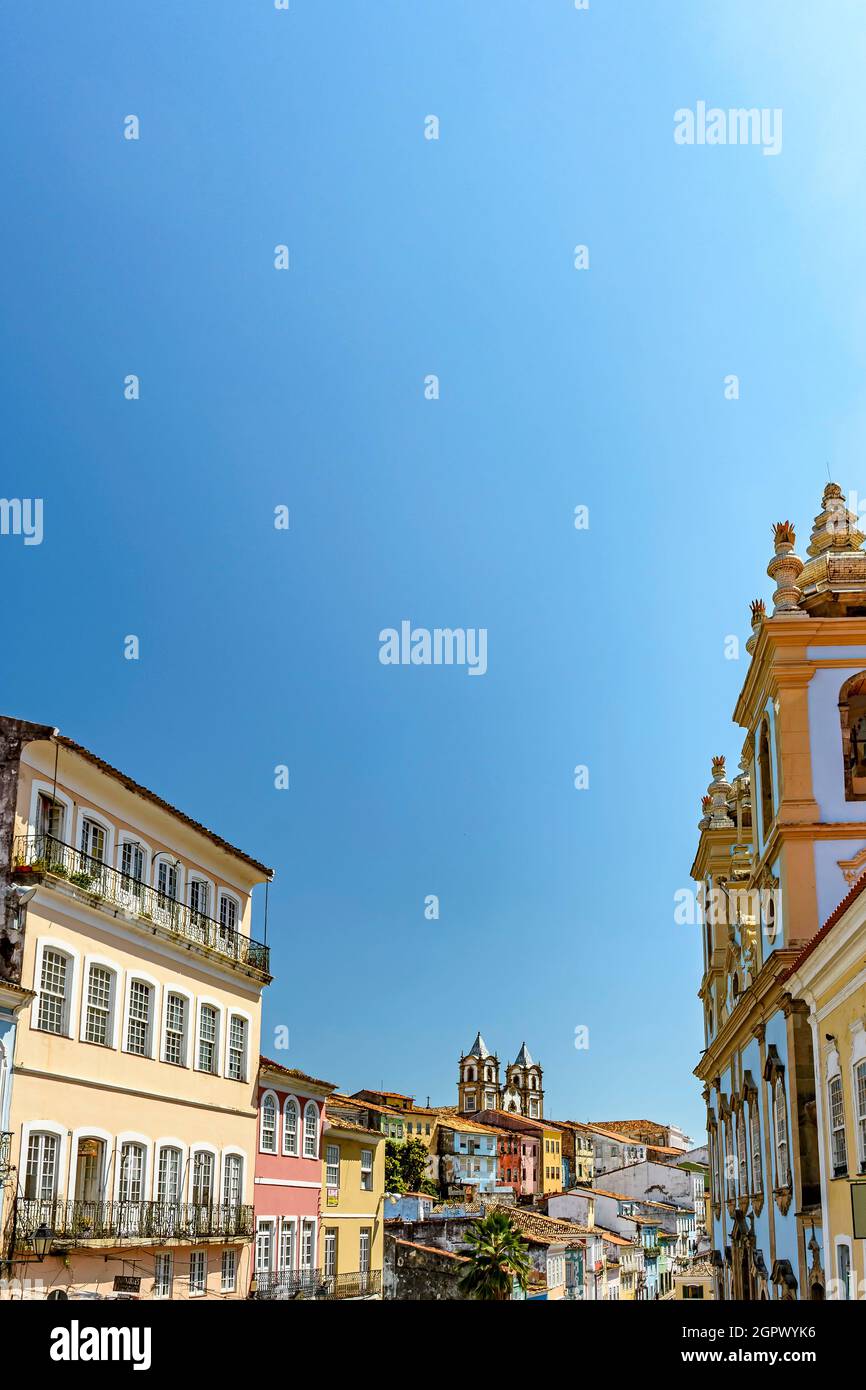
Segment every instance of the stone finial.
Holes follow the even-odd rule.
[[[802,592],[796,581],[804,566],[802,560],[793,553],[796,540],[795,528],[789,520],[774,524],[773,528],[775,553],[767,568],[767,574],[778,584],[773,597],[774,605],[772,617],[806,616],[805,611],[798,607]]]
[[[726,761],[724,756],[719,755],[712,758],[712,780],[707,790],[711,805],[709,824],[710,829],[726,828],[733,827],[734,823],[727,811],[727,802],[732,792],[731,786],[726,779]]]
[[[823,491],[821,512],[815,518],[807,553],[813,559],[829,551],[859,551],[866,536],[858,528],[858,517],[847,509],[841,487],[832,481],[826,485]]]
[[[698,823],[699,829],[703,830],[709,826],[712,807],[712,797],[709,795],[704,795],[701,800],[702,816]]]
[[[755,648],[762,623],[766,617],[766,609],[764,601],[759,598],[752,601],[750,605],[752,633],[745,645],[747,651],[751,654]]]

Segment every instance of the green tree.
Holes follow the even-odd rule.
[[[385,1191],[399,1193],[424,1191],[435,1195],[435,1190],[425,1176],[429,1155],[421,1139],[413,1139],[406,1141],[397,1141],[388,1139],[386,1143],[385,1176]]]
[[[525,1292],[530,1271],[528,1247],[512,1224],[507,1212],[493,1209],[467,1235],[470,1262],[460,1281],[461,1292],[468,1298],[503,1301],[511,1299],[514,1281]]]
[[[404,1179],[400,1152],[403,1147],[402,1143],[388,1139],[386,1143],[385,1166],[385,1191],[389,1193],[403,1193],[408,1190]]]

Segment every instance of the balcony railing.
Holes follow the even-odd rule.
[[[85,1201],[18,1198],[16,1202],[16,1231],[19,1244],[27,1246],[40,1226],[47,1228],[56,1243],[63,1245],[114,1239],[141,1241],[178,1239],[194,1241],[208,1237],[251,1238],[254,1226],[253,1206],[236,1203],[213,1204],[109,1201]]]
[[[381,1270],[330,1275],[319,1271],[295,1271],[256,1275],[256,1299],[261,1300],[285,1300],[304,1299],[333,1300],[378,1297],[381,1293],[382,1277]]]
[[[0,1132],[0,1183],[4,1183],[9,1178],[11,1163],[11,1144],[12,1136],[11,1132]]]
[[[131,876],[115,869],[54,837],[46,835],[16,836],[13,849],[12,868],[19,873],[42,873],[67,882],[104,900],[113,908],[119,908],[146,923],[152,923],[186,940],[207,948],[242,965],[266,974],[269,970],[269,948],[258,942]]]

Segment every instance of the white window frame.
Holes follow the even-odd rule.
[[[281,1111],[277,1094],[273,1090],[269,1089],[261,1093],[258,1104],[258,1151],[263,1154],[277,1155],[280,1147],[279,1131],[281,1123]],[[274,1111],[274,1149],[264,1147],[264,1124],[265,1102],[269,1099],[273,1101]]]
[[[127,1055],[143,1059],[147,1058],[153,1060],[156,1056],[157,1038],[161,1004],[159,981],[152,976],[136,968],[127,972],[125,983],[125,998],[121,1044],[121,1050]],[[151,994],[147,1047],[144,1053],[132,1052],[128,1046],[132,986],[135,981],[149,987]]]
[[[112,1150],[114,1143],[114,1136],[107,1131],[88,1124],[72,1131],[69,1159],[69,1195],[73,1198],[77,1189],[78,1171],[78,1147],[82,1139],[99,1139],[103,1144],[103,1164],[101,1200],[107,1200],[112,1178]]]
[[[246,1193],[246,1177],[248,1169],[248,1156],[246,1151],[238,1147],[229,1146],[222,1150],[219,1179],[219,1197],[220,1203],[225,1205],[229,1204],[229,1199],[226,1194],[226,1182],[229,1159],[238,1159],[240,1170],[237,1201],[238,1205],[244,1205]]]
[[[175,1201],[182,1204],[185,1200],[185,1194],[188,1164],[188,1152],[187,1145],[181,1140],[175,1137],[163,1137],[155,1141],[154,1150],[154,1159],[152,1177],[152,1201],[157,1202],[163,1200],[170,1202]],[[159,1181],[162,1152],[168,1150],[179,1153],[179,1177],[178,1194],[176,1198],[159,1198]]]
[[[173,1067],[190,1068],[190,1049],[193,1031],[192,1021],[197,1015],[194,995],[182,986],[172,982],[164,985],[160,1037],[160,1060]],[[180,1063],[171,1062],[166,1055],[168,1008],[170,995],[176,995],[183,999],[186,1004],[184,1030],[182,1045],[182,1057]]]
[[[208,1253],[207,1248],[201,1249],[196,1248],[189,1251],[189,1258],[188,1295],[191,1298],[207,1296],[208,1282],[210,1271],[208,1267]],[[195,1287],[193,1285],[193,1260],[200,1262],[202,1270],[202,1276],[200,1286],[197,1277]]]
[[[858,1164],[858,1174],[863,1175],[866,1171],[866,1056],[855,1059],[852,1063],[851,1072],[852,1100],[855,1129],[856,1148]],[[864,1078],[864,1090],[863,1103],[861,1108],[858,1087],[858,1071],[862,1067]]]
[[[123,974],[116,961],[97,955],[85,955],[82,976],[79,1027],[79,1040],[86,1043],[87,1017],[89,1002],[89,987],[91,968],[95,967],[107,970],[111,976],[111,997],[109,1009],[108,1032],[108,1041],[104,1044],[92,1043],[88,1045],[118,1049],[118,1035],[120,1018],[119,999],[123,997]]]
[[[19,1166],[19,1178],[22,1194],[26,1189],[28,1157],[31,1137],[48,1135],[56,1141],[54,1177],[54,1191],[52,1197],[48,1198],[37,1197],[29,1200],[48,1201],[61,1200],[66,1195],[63,1187],[66,1171],[67,1130],[53,1122],[37,1121],[22,1126]]]
[[[153,859],[152,847],[138,835],[129,830],[118,830],[117,843],[114,864],[117,872],[122,876],[123,848],[126,843],[142,848],[143,856],[143,863],[141,885],[143,890],[148,890],[151,880],[151,867]]]
[[[341,1156],[340,1145],[329,1140],[326,1145],[325,1158],[325,1186],[330,1189],[340,1189],[340,1178]],[[333,1175],[336,1168],[336,1176]]]
[[[249,1080],[250,1064],[250,1046],[252,1034],[252,1018],[246,1011],[236,1008],[230,1008],[227,1012],[225,1034],[225,1052],[223,1066],[223,1074],[226,1079],[238,1082],[245,1083]],[[235,1077],[230,1074],[231,1034],[232,1019],[242,1020],[245,1026],[244,1044],[241,1077]]]
[[[208,912],[199,914],[212,921],[215,915],[216,885],[210,877],[198,869],[190,869],[186,875],[185,897],[184,901],[192,914],[193,910],[191,900],[192,892],[192,884],[196,881],[205,885],[208,891]]]
[[[307,1159],[319,1159],[321,1149],[321,1111],[315,1100],[310,1099],[305,1102],[303,1109],[302,1156]],[[311,1153],[307,1151],[307,1115],[311,1110],[315,1113],[316,1119],[315,1142],[315,1150]]]
[[[169,1300],[173,1297],[174,1265],[173,1252],[169,1250],[160,1250],[155,1253],[153,1291],[154,1300]],[[167,1273],[167,1279],[165,1279],[162,1270],[163,1266]],[[167,1283],[167,1289],[163,1290],[163,1283]]]
[[[237,1250],[233,1246],[222,1250],[220,1269],[220,1292],[225,1293],[231,1293],[237,1290],[237,1275],[238,1269]],[[230,1278],[227,1278],[227,1263],[230,1259],[231,1263],[230,1268]]]
[[[136,1144],[143,1147],[144,1153],[141,1181],[141,1193],[140,1202],[147,1202],[151,1197],[154,1180],[153,1142],[149,1137],[136,1132],[123,1132],[115,1137],[115,1158],[112,1185],[112,1199],[116,1202],[121,1200],[121,1182],[123,1149],[126,1144]]]
[[[194,1201],[195,1169],[197,1155],[206,1154],[211,1159],[211,1193],[210,1204],[197,1201],[193,1204],[200,1207],[222,1205],[222,1170],[219,1151],[216,1147],[206,1142],[196,1141],[190,1146],[188,1191],[188,1200],[192,1205]]]
[[[278,1221],[276,1216],[257,1217],[253,1251],[253,1271],[255,1278],[262,1274],[271,1275],[275,1272],[276,1250],[276,1236]],[[269,1239],[269,1261],[267,1266],[259,1262],[259,1237],[267,1232]]]
[[[374,1153],[373,1149],[362,1148],[360,1156],[360,1186],[362,1191],[368,1191],[372,1192],[374,1187]],[[364,1179],[369,1174],[369,1185],[366,1185]],[[369,1164],[365,1166],[365,1158],[369,1158]]]
[[[223,898],[233,902],[235,907],[235,926],[231,929],[238,935],[242,935],[243,911],[241,899],[237,893],[224,887],[220,887],[216,893],[214,915],[217,925],[217,934],[219,935],[222,926],[221,915]]]
[[[829,1165],[831,1178],[847,1176],[849,1171],[848,1146],[848,1138],[846,1128],[846,1119],[844,1089],[841,1072],[837,1070],[827,1076],[827,1124],[829,1139]],[[837,1086],[838,1092],[839,1108],[841,1112],[841,1124],[834,1123],[834,1090]],[[841,1156],[844,1161],[837,1173],[836,1144],[841,1135]]]
[[[96,862],[101,862],[105,868],[111,868],[114,864],[116,829],[107,819],[102,812],[79,804],[76,822],[76,830],[73,847],[77,854],[85,853],[81,846],[83,826],[86,820],[102,829],[105,837],[105,850],[103,859]]]
[[[276,1258],[276,1268],[278,1273],[288,1272],[293,1273],[298,1270],[299,1252],[298,1225],[299,1219],[297,1215],[280,1217],[280,1222]],[[285,1239],[287,1235],[291,1237],[292,1257],[290,1264],[283,1261]]]
[[[300,1157],[302,1145],[303,1115],[303,1110],[299,1100],[295,1095],[289,1094],[284,1099],[281,1112],[281,1151],[284,1156]],[[286,1127],[285,1123],[286,1113],[291,1103],[294,1105],[296,1118],[295,1146],[292,1150],[286,1146]]]
[[[74,1020],[79,1016],[80,1002],[80,952],[65,939],[44,935],[37,940],[32,987],[36,994],[30,1005],[30,1021],[32,1030],[51,1036],[74,1038]],[[61,1033],[50,1033],[39,1026],[43,957],[46,950],[52,950],[67,956],[69,963],[67,970],[67,991],[64,1007],[63,1027]]]
[[[197,1000],[196,1011],[194,1070],[204,1075],[220,1076],[221,1049],[223,1044],[224,1022],[224,1010],[222,1004],[217,1000],[207,996],[199,996]],[[214,1009],[216,1013],[216,1037],[213,1044],[213,1069],[206,1069],[200,1066],[201,1028],[202,1010],[204,1006]]]
[[[312,1217],[301,1217],[299,1236],[299,1271],[304,1273],[316,1270],[317,1258],[317,1220]],[[303,1264],[303,1248],[305,1232],[309,1229],[311,1234],[310,1255],[309,1264]]]
[[[64,834],[62,843],[76,847],[74,834],[75,820],[75,804],[71,796],[59,788],[55,788],[54,784],[35,778],[31,784],[31,798],[28,825],[28,835],[34,837],[39,834],[38,809],[40,796],[44,795],[64,806]]]
[[[176,903],[178,909],[182,909],[187,903],[186,892],[186,872],[184,864],[180,861],[178,856],[165,850],[152,853],[150,862],[151,876],[150,883],[158,903],[159,888],[158,884],[160,863],[164,861],[177,872],[177,895],[175,899],[166,899]]]

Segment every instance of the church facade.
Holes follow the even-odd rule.
[[[536,1120],[542,1120],[544,1099],[542,1066],[534,1060],[523,1042],[513,1062],[506,1064],[503,1081],[499,1057],[490,1051],[479,1031],[471,1047],[459,1060],[458,1091],[458,1108],[463,1114],[481,1110],[502,1110]]]
[[[751,657],[733,715],[744,736],[737,774],[729,778],[724,757],[714,757],[693,866],[703,950],[704,1049],[695,1071],[705,1090],[711,1171],[711,1231],[717,1296],[744,1300],[850,1298],[863,1276],[863,1229],[852,1226],[852,1201],[866,1172],[866,915],[858,904],[866,862],[866,559],[864,536],[836,484],[827,485],[804,561],[795,554],[796,534],[789,521],[774,526],[775,552],[766,571],[777,585],[771,615],[759,599],[752,604],[752,635],[745,648]]]

